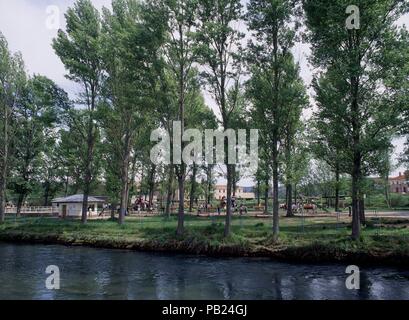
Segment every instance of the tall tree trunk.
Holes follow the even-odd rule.
[[[184,176],[183,174],[179,174],[178,177],[179,201],[178,219],[177,234],[178,235],[180,236],[184,234],[184,214],[185,216],[184,209],[184,197],[185,191],[184,180]]]
[[[142,164],[141,173],[141,178],[139,186],[140,190],[139,188],[139,198],[141,198],[142,200],[143,195],[143,191],[142,184],[144,180],[144,167]]]
[[[19,217],[21,217],[21,212],[22,206],[24,202],[25,196],[24,194],[20,193],[18,196],[16,212],[16,216]]]
[[[88,201],[90,190],[92,178],[92,169],[94,153],[95,142],[94,121],[94,116],[96,97],[96,93],[95,86],[91,85],[90,91],[91,99],[88,105],[90,113],[89,118],[88,124],[87,143],[87,152],[85,165],[84,188],[82,212],[82,223],[86,225],[88,213]]]
[[[278,139],[274,139],[273,148],[273,156],[272,160],[273,174],[273,240],[277,242],[279,235],[279,213],[278,184],[279,180],[278,171],[278,150],[277,145],[278,143]]]
[[[384,180],[384,192],[385,198],[388,208],[392,207],[391,206],[390,201],[389,184],[389,172],[387,172],[387,173]]]
[[[178,27],[179,37],[179,48],[182,58],[179,65],[179,75],[178,73],[179,81],[179,102],[179,120],[181,124],[181,133],[179,142],[182,150],[184,145],[183,136],[185,128],[185,89],[186,69],[184,56],[185,52],[184,33],[183,24],[179,23]],[[179,201],[178,222],[177,231],[177,235],[183,235],[185,230],[184,229],[185,211],[184,213],[185,190],[186,167],[182,160],[179,168],[178,177]]]
[[[259,179],[257,182],[257,205],[259,208],[261,201],[260,192],[261,190],[260,191],[261,184]]]
[[[6,208],[6,196],[5,192],[6,188],[6,179],[4,175],[3,177],[3,173],[1,173],[0,184],[0,224],[1,224],[5,222]]]
[[[190,199],[189,208],[189,212],[192,213],[194,204],[196,189],[196,181],[197,169],[197,165],[195,162],[193,165],[191,181]]]
[[[234,173],[232,179],[233,179],[232,186],[232,196],[235,197],[236,197],[237,185],[237,181],[236,172],[234,169]]]
[[[129,188],[129,173],[130,153],[130,149],[131,139],[129,130],[125,135],[122,158],[121,169],[121,189],[120,210],[119,219],[118,221],[120,225],[123,225],[125,221],[125,217],[127,213],[128,206]]]
[[[90,183],[85,183],[84,190],[83,199],[82,212],[82,216],[81,220],[83,224],[85,224],[87,223],[88,213],[88,200],[90,191],[89,184]]]
[[[268,215],[269,213],[269,202],[268,204],[269,196],[269,177],[267,176],[265,181],[264,196],[264,214]]]
[[[359,204],[360,200],[360,193],[359,189],[360,181],[360,159],[359,155],[354,155],[354,163],[352,175],[352,239],[358,240],[360,236],[360,208]]]
[[[69,178],[67,175],[66,178],[64,182],[65,185],[64,190],[65,197],[69,196],[68,195],[69,179]]]
[[[170,217],[171,211],[171,207],[173,188],[173,166],[171,163],[168,168],[168,173],[167,190],[166,195],[165,214],[169,217]]]
[[[275,123],[272,134],[272,151],[273,183],[273,241],[277,241],[279,236],[279,214],[278,191],[278,178],[279,180],[278,171],[279,160],[278,157],[278,146],[279,138],[278,127],[280,120],[277,112],[279,100],[279,78],[280,80],[279,71],[279,65],[278,52],[279,48],[278,43],[278,32],[279,28],[277,24],[274,27],[273,40],[274,74],[273,93],[274,91],[273,100],[273,116]]]
[[[127,211],[128,203],[128,185],[129,187],[128,180],[128,174],[129,169],[128,164],[130,163],[126,163],[126,159],[122,165],[123,167],[121,171],[122,171],[121,178],[121,192],[120,207],[119,218],[118,222],[120,225],[124,224]]]
[[[292,208],[292,201],[293,203],[292,196],[292,183],[288,184],[286,189],[287,191],[287,217],[291,217],[294,216]]]
[[[209,184],[208,187],[208,192],[207,201],[207,205],[208,207],[211,206],[212,196],[211,188],[212,188],[211,184]]]
[[[350,80],[351,101],[352,137],[353,162],[352,179],[352,239],[357,241],[360,237],[360,224],[361,213],[360,204],[361,196],[362,162],[360,147],[360,137],[361,127],[360,120],[359,103],[358,99],[359,95],[359,77],[356,71],[351,71]],[[360,61],[359,50],[355,50],[359,47],[359,37],[355,30],[349,30],[349,46],[351,51],[356,52],[355,59],[351,63],[354,70],[360,70]]]
[[[226,218],[224,236],[227,237],[230,235],[231,227],[231,223],[232,205],[231,207],[232,197],[233,178],[234,170],[234,165],[228,164],[227,167],[227,197],[226,214]]]
[[[285,151],[286,173],[286,204],[287,210],[286,216],[289,217],[293,217],[292,202],[292,177],[293,171],[292,173],[291,158],[291,153],[293,140],[291,136],[291,131],[292,127],[291,123],[288,123],[286,127],[286,132]]]
[[[8,111],[8,107],[4,104],[4,130],[3,134],[4,134],[2,150],[3,155],[1,159],[0,168],[0,223],[4,223],[5,219],[6,211],[6,198],[7,176],[8,165],[9,149],[9,131],[8,125],[9,127],[8,117],[9,119]]]
[[[94,140],[93,125],[92,120],[88,123],[89,127],[87,145],[87,154],[86,158],[84,182],[82,213],[82,223],[85,224],[87,223],[88,213],[88,200],[90,192],[90,186],[92,178],[92,167],[94,148]]]
[[[339,166],[337,166],[335,174],[336,179],[335,188],[335,212],[339,212],[339,201],[340,179],[340,173]]]
[[[115,220],[116,209],[117,207],[117,202],[115,201],[114,200],[111,204],[111,220]]]
[[[137,195],[135,181],[137,173],[137,161],[138,159],[136,155],[135,155],[132,160],[132,166],[130,179],[128,183],[129,183],[128,190],[128,207],[130,207],[134,204],[131,203],[132,199],[132,195]]]
[[[45,184],[44,196],[44,200],[43,204],[45,207],[48,206],[49,199],[50,187],[50,182],[48,181],[46,181]]]
[[[207,167],[206,170],[206,180],[205,197],[205,204],[206,212],[210,202],[210,191],[211,193],[210,184],[211,184],[210,177],[211,176],[209,172],[209,167]]]
[[[155,181],[156,167],[153,163],[152,165],[149,180],[149,207],[152,208],[153,206],[153,200],[155,189]]]
[[[120,203],[120,207],[118,223],[121,225],[123,225],[125,221],[125,217],[127,213],[128,195],[128,184],[122,181],[121,196]]]

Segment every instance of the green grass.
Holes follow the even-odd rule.
[[[5,240],[47,241],[71,244],[84,244],[94,246],[157,250],[169,250],[199,253],[216,253],[240,255],[274,255],[273,252],[283,252],[287,255],[296,257],[300,255],[321,257],[341,260],[348,255],[379,257],[387,257],[394,256],[409,260],[409,220],[387,219],[369,219],[367,226],[363,228],[361,241],[356,242],[350,239],[350,224],[347,217],[337,224],[335,217],[323,217],[305,218],[304,223],[301,217],[289,218],[282,217],[280,221],[280,237],[278,242],[273,241],[271,229],[271,219],[262,219],[246,217],[234,217],[232,223],[232,232],[228,238],[223,238],[224,224],[224,217],[211,218],[190,216],[186,217],[186,233],[178,238],[175,233],[177,217],[128,217],[125,225],[120,226],[114,221],[93,220],[84,225],[75,220],[63,220],[51,218],[24,218],[16,220],[12,218],[7,219],[5,224],[0,225],[0,239]]]

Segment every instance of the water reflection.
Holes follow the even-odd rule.
[[[0,299],[172,299],[359,299],[409,299],[409,271],[390,268],[361,268],[361,290],[348,290],[345,286],[345,265],[310,265],[279,263],[266,259],[219,259],[178,255],[169,255],[109,250],[85,248],[72,248],[60,246],[36,246],[0,244]],[[45,270],[48,265],[58,265],[61,272],[61,291],[50,291],[45,288]]]

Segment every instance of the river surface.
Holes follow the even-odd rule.
[[[393,268],[378,268],[362,267],[360,274],[360,290],[348,290],[345,285],[345,281],[348,276],[345,272],[347,265],[338,264],[326,265],[294,264],[277,262],[267,259],[231,258],[211,258],[207,257],[149,253],[76,247],[33,245],[19,245],[0,243],[0,300],[9,299],[34,299],[38,300],[63,299],[132,299],[136,300],[155,299],[197,299],[202,300],[237,299],[241,300],[254,299],[409,299],[409,270]],[[50,265],[58,266],[60,271],[60,290],[50,290],[46,289],[46,268]]]

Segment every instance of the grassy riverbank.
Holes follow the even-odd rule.
[[[95,247],[177,252],[226,256],[263,256],[292,261],[315,262],[343,261],[347,262],[404,265],[409,267],[409,220],[402,220],[386,218],[368,220],[368,226],[363,229],[361,242],[350,241],[350,231],[349,217],[345,217],[339,222],[333,217],[286,218],[282,217],[280,239],[278,243],[272,242],[271,219],[247,218],[234,217],[233,221],[232,234],[229,238],[223,238],[223,216],[214,218],[186,216],[186,233],[182,238],[175,235],[176,217],[167,218],[159,217],[130,217],[124,226],[119,226],[116,222],[99,220],[90,221],[84,226],[78,221],[66,221],[50,218],[24,218],[15,220],[10,217],[0,228],[0,240],[4,241],[42,243],[51,243],[71,245],[83,245]]]

